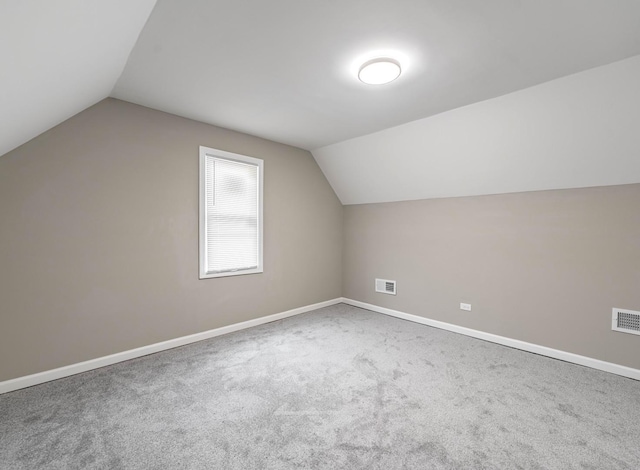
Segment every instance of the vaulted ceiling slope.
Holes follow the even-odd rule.
[[[239,0],[191,0],[187,2],[159,0],[114,91],[114,97],[311,150],[498,96],[584,70],[640,54],[640,0],[368,0],[318,1],[284,0],[255,1]],[[357,80],[354,64],[376,50],[396,52],[404,65],[404,73],[398,80],[384,87],[366,86]]]
[[[0,156],[108,95],[157,109],[311,150],[345,204],[637,182],[639,146],[633,125],[640,120],[639,104],[640,0],[365,0],[321,1],[281,0],[90,0],[0,0]],[[366,86],[356,79],[357,65],[374,54],[394,54],[403,63],[403,76],[386,86]]]
[[[544,190],[640,183],[640,55],[625,60],[565,77],[499,97],[315,150],[313,154],[343,204],[356,204]]]
[[[101,100],[109,96],[144,25],[155,4],[155,0],[26,0],[0,0],[0,156]]]

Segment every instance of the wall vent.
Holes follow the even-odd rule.
[[[614,307],[612,317],[612,330],[639,335],[640,335],[640,312],[615,308]]]
[[[396,280],[375,279],[375,288],[376,292],[394,295],[396,295]]]

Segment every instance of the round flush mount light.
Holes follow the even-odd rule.
[[[394,59],[386,57],[382,57],[369,60],[363,64],[361,66],[358,73],[359,80],[366,84],[377,85],[388,83],[398,78],[401,73],[400,63]]]

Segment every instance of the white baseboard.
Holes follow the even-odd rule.
[[[95,369],[158,352],[200,341],[267,323],[293,316],[321,308],[337,304],[342,302],[341,298],[330,300],[243,322],[165,341],[110,355],[26,376],[0,382],[0,394],[5,393],[43,383]]]
[[[354,306],[406,320],[442,329],[480,339],[533,353],[600,370],[637,380],[640,380],[640,370],[584,356],[526,342],[501,336],[422,317],[342,297],[342,302]]]
[[[581,365],[635,379],[640,381],[640,370],[530,343],[476,330],[386,308],[346,298],[338,298],[251,320],[146,346],[26,376],[0,382],[0,394],[9,392],[84,372],[154,353],[200,341],[282,319],[340,303],[351,305],[398,318],[446,330],[518,349]]]

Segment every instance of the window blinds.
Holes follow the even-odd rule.
[[[259,264],[259,247],[260,241],[259,218],[259,169],[258,165],[205,155],[205,234],[206,238],[205,261],[207,273],[220,273],[256,269]]]

